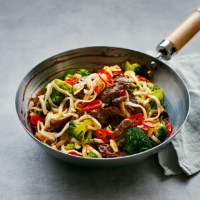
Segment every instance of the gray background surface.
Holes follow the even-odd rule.
[[[163,169],[159,166],[157,154],[142,162],[128,167],[109,169],[90,169],[71,166],[49,155],[30,138],[23,129],[19,122],[15,112],[14,99],[17,88],[23,77],[36,65],[45,59],[61,52],[79,47],[103,45],[123,47],[141,51],[154,50],[157,44],[194,11],[200,4],[199,0],[175,0],[162,1],[154,0],[150,1],[146,0],[135,1],[103,0],[105,1],[79,0],[70,1],[58,0],[29,1],[25,0],[0,0],[0,86],[1,90],[0,95],[0,176],[0,199],[49,199],[66,199],[70,200],[83,199],[139,199],[143,200],[150,199],[189,199],[193,200],[200,199],[200,173],[189,177],[184,174],[177,176],[165,177]],[[183,56],[200,50],[200,33],[178,54]]]

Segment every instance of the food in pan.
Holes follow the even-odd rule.
[[[146,67],[137,63],[125,62],[125,72],[123,73],[121,68],[117,65],[111,66],[107,66],[95,73],[91,73],[85,69],[80,69],[74,74],[67,74],[64,80],[56,79],[46,85],[44,95],[38,96],[38,100],[35,106],[30,108],[30,122],[35,131],[35,135],[39,140],[53,148],[72,155],[93,158],[106,158],[121,157],[139,153],[152,148],[161,143],[171,134],[171,126],[167,120],[168,115],[163,106],[163,90],[157,86],[147,78],[149,74]]]

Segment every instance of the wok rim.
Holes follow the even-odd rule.
[[[190,106],[191,102],[189,92],[187,87],[185,83],[178,73],[172,68],[167,64],[159,60],[152,56],[142,52],[136,50],[124,48],[124,47],[103,46],[85,46],[87,47],[82,47],[65,51],[52,56],[42,61],[32,68],[31,69],[24,77],[21,81],[17,89],[15,97],[15,110],[17,114],[19,120],[21,124],[24,129],[32,139],[34,139],[36,143],[39,142],[42,146],[47,147],[51,150],[53,150],[66,156],[71,156],[76,159],[87,159],[96,161],[100,162],[102,161],[99,160],[103,160],[102,162],[112,160],[116,160],[127,159],[131,158],[136,157],[147,154],[152,151],[157,151],[151,155],[158,153],[159,150],[156,149],[160,148],[164,148],[162,147],[165,143],[169,143],[177,134],[181,129],[185,123],[189,115],[190,110]],[[72,51],[86,49],[88,48],[109,48],[122,49],[137,52],[156,60],[156,62],[166,65],[169,68],[177,75],[183,84],[186,90],[188,98],[188,109],[187,114],[182,124],[175,133],[163,142],[160,144],[150,149],[143,152],[122,157],[106,158],[97,159],[88,157],[74,156],[70,154],[67,154],[61,151],[54,149],[49,146],[45,144],[35,137],[33,135],[23,124],[17,111],[17,97],[20,89],[23,82],[36,67],[50,59],[54,58],[56,56]]]

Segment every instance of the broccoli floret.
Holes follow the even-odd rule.
[[[139,89],[139,87],[132,83],[130,85],[130,89],[134,92],[138,91]]]
[[[128,61],[126,61],[125,66],[125,71],[134,71],[136,75],[140,75],[144,77],[146,77],[147,71],[148,70],[140,65],[141,64],[136,63],[132,63]]]
[[[52,101],[55,105],[59,106],[59,105],[65,97],[65,94],[62,93],[58,91],[54,88],[53,87],[51,95],[50,96],[50,97]],[[51,106],[49,102],[48,103],[48,99],[46,102],[46,106],[47,110],[51,110]],[[45,87],[45,91],[46,91],[48,90],[47,89],[47,87]],[[45,92],[44,96],[45,99],[46,94],[47,93]]]
[[[84,76],[89,76],[91,74],[88,70],[84,69],[81,69],[81,68],[75,73],[80,74],[81,74],[82,78]]]
[[[70,79],[68,78],[73,78],[73,75],[69,74],[67,74],[64,79],[65,80]]]
[[[92,139],[92,131],[89,131],[86,136],[85,142],[88,143],[90,143]]]
[[[62,101],[65,97],[65,94],[62,93],[58,91],[54,88],[53,87],[52,92],[50,96],[51,99],[54,104],[58,106]]]
[[[160,120],[160,121],[156,123],[156,127],[154,128],[155,134],[156,137],[162,142],[167,138],[168,132],[168,131],[166,127],[165,123],[163,119]]]
[[[91,131],[88,131],[86,126],[89,125],[93,125],[93,124],[92,120],[88,119],[86,120],[82,121],[84,122],[79,122],[73,121],[69,123],[69,130],[72,136],[83,143],[89,143],[92,137]]]
[[[67,150],[75,150],[75,144],[66,144],[68,145],[64,147],[66,151]]]
[[[54,83],[62,89],[67,91],[71,93],[72,93],[72,85],[69,84],[64,81],[63,81],[59,79],[55,79],[54,82]]]
[[[87,157],[93,158],[97,158],[99,156],[92,152],[88,154]]]
[[[59,105],[65,97],[65,94],[58,91],[54,88],[53,87],[50,97],[52,101],[55,105],[59,106]],[[51,110],[51,106],[48,100],[46,100],[46,106],[47,110]],[[56,78],[54,82],[63,89],[65,88],[62,88],[62,84],[61,86],[56,83],[60,83],[58,82],[62,80],[57,79]],[[45,88],[45,92],[44,97],[45,98],[47,90],[47,85]],[[63,82],[67,84],[68,85],[66,82],[62,81]]]
[[[152,92],[156,90],[160,90],[159,89],[158,87],[151,87],[150,89]]]
[[[123,149],[129,153],[129,154],[133,154],[141,152],[149,149],[152,148],[151,142],[149,138],[140,128],[131,126],[125,130],[125,143],[123,147]]]
[[[162,106],[164,97],[163,90],[164,89],[159,89],[154,91],[151,93],[151,94],[157,97],[161,104]],[[155,101],[153,100],[152,100],[148,103],[150,104],[152,109],[157,109],[157,105]]]
[[[134,85],[136,84],[131,83],[130,85],[130,89],[135,89],[137,86]]]
[[[149,87],[151,91],[159,90],[160,89],[156,86],[157,85],[151,82],[148,82],[147,85],[147,87]]]

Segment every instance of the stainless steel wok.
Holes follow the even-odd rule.
[[[56,55],[42,62],[32,69],[23,79],[18,88],[15,101],[17,114],[22,125],[31,138],[41,146],[48,152],[54,156],[71,164],[94,167],[110,167],[121,166],[136,163],[158,152],[162,148],[167,145],[178,132],[187,118],[189,111],[190,98],[186,86],[183,81],[176,72],[167,65],[160,61],[159,59],[163,58],[167,60],[171,58],[171,56],[181,49],[186,42],[197,33],[200,28],[200,6],[194,13],[171,34],[157,46],[158,56],[155,58],[146,54],[136,51],[122,48],[112,47],[87,47],[68,51]],[[161,144],[147,151],[137,154],[119,158],[110,158],[96,159],[79,157],[63,153],[48,146],[41,142],[33,135],[28,119],[28,112],[34,101],[41,92],[44,87],[51,81],[56,78],[63,78],[68,73],[73,73],[81,67],[89,70],[92,72],[96,72],[101,69],[106,65],[111,66],[117,64],[123,68],[126,60],[143,64],[146,64],[148,67],[157,65],[157,70],[153,71],[154,75],[152,81],[164,90],[164,105],[169,114],[169,121],[173,128],[171,136]],[[190,30],[190,34],[186,33],[186,28]],[[196,28],[195,22],[198,26]]]

